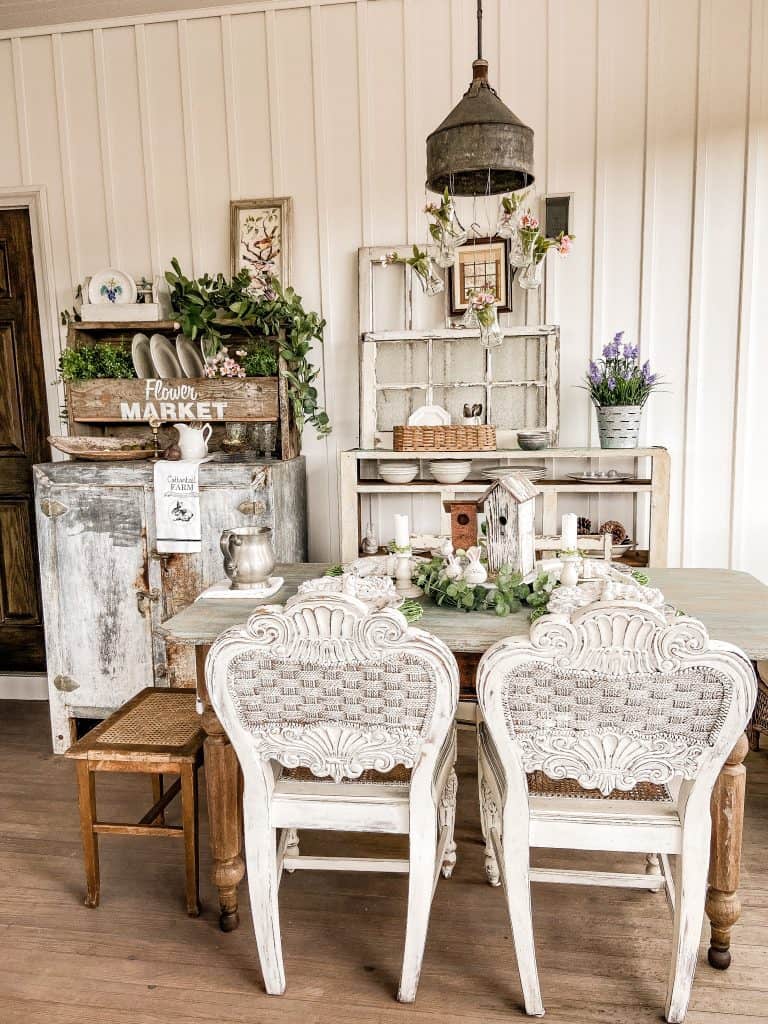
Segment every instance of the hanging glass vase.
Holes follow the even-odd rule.
[[[482,345],[488,348],[492,348],[500,346],[503,340],[503,335],[498,320],[497,307],[494,305],[490,305],[475,310],[480,330],[480,341]]]
[[[543,280],[543,268],[544,264],[543,257],[538,260],[534,258],[529,263],[522,267],[517,277],[518,285],[525,290],[533,290],[541,287]]]
[[[463,315],[456,325],[459,327],[465,329],[477,330],[479,327],[479,323],[476,311],[475,310],[471,303],[469,303]]]
[[[498,219],[496,229],[496,235],[506,239],[511,239],[517,235],[517,230],[518,218],[517,213],[506,209],[502,198],[499,208]]]
[[[445,286],[443,279],[436,271],[431,257],[427,257],[426,259],[413,267],[425,294],[432,296],[439,294],[444,290]]]
[[[438,245],[438,249],[434,261],[440,268],[447,268],[455,265],[457,257],[456,246],[443,239]]]

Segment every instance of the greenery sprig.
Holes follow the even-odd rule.
[[[474,611],[494,612],[499,616],[530,609],[532,619],[544,614],[551,594],[558,582],[548,573],[541,573],[532,584],[524,583],[521,575],[507,566],[502,566],[495,581],[495,587],[469,584],[462,580],[450,580],[445,574],[444,560],[438,557],[419,565],[414,579],[417,585],[440,606],[452,607],[469,612]]]
[[[228,279],[221,274],[191,280],[183,274],[178,259],[171,260],[172,270],[165,275],[170,288],[172,306],[184,334],[192,340],[202,338],[206,353],[212,357],[230,336],[227,332],[235,328],[251,338],[276,338],[279,352],[286,365],[285,376],[288,383],[288,393],[299,429],[307,422],[314,426],[320,437],[331,432],[330,419],[320,405],[316,381],[320,372],[308,358],[314,340],[322,344],[326,322],[317,313],[305,311],[301,296],[291,287],[282,288],[277,278],[271,278],[274,298],[254,297],[250,291],[252,282],[248,270],[243,270]]]

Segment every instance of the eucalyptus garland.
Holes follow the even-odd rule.
[[[494,582],[495,586],[473,585],[461,580],[451,580],[445,574],[445,565],[443,559],[438,557],[418,566],[414,579],[417,586],[439,606],[451,607],[468,612],[475,611],[494,612],[501,617],[522,610],[530,610],[531,620],[545,614],[551,593],[558,584],[554,576],[546,572],[540,573],[533,583],[524,583],[521,575],[509,566],[501,567]]]

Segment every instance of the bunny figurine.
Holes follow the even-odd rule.
[[[468,549],[466,553],[469,561],[463,571],[463,580],[468,584],[473,585],[477,585],[485,583],[488,576],[487,569],[480,563],[481,548],[477,546]]]
[[[463,570],[454,554],[450,554],[446,559],[446,564],[444,569],[444,573],[447,578],[452,581],[458,580],[462,576]]]

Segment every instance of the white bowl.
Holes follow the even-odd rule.
[[[400,463],[381,463],[379,466],[379,474],[384,481],[389,483],[398,484],[411,482],[415,478],[418,473],[418,464]]]
[[[446,484],[454,484],[459,483],[465,480],[471,471],[471,461],[447,460],[429,462],[429,470],[434,479],[438,482]]]

